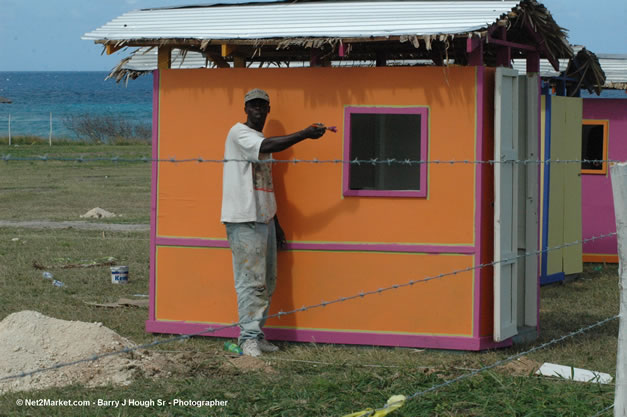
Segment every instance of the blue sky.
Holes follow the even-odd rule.
[[[0,71],[110,70],[125,54],[119,53],[109,56],[101,56],[102,46],[80,39],[83,34],[100,26],[125,12],[140,8],[212,3],[211,0],[16,0],[0,0]],[[624,0],[540,0],[552,13],[558,23],[569,30],[569,41],[574,44],[582,44],[595,53],[614,53],[627,54],[627,8]],[[236,0],[227,0],[221,2],[239,2]]]

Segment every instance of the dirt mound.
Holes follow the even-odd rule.
[[[89,323],[51,318],[34,311],[24,311],[8,315],[0,324],[0,378],[29,372],[36,369],[51,367],[59,363],[71,362],[91,357],[95,355],[134,347],[134,344],[100,323]],[[90,361],[27,376],[0,381],[0,394],[11,391],[23,391],[77,384],[93,387],[110,384],[129,385],[136,374],[153,367],[149,364],[155,360],[152,354],[137,352],[112,355],[96,361]],[[155,375],[156,370],[151,369],[147,373]]]
[[[116,217],[116,214],[113,213],[103,209],[99,207],[97,207],[90,210],[84,214],[79,216],[82,218],[107,218]]]
[[[528,376],[532,375],[540,368],[541,364],[533,360],[526,357],[521,357],[513,361],[509,362],[501,367],[501,369],[505,370],[508,374],[516,376]]]

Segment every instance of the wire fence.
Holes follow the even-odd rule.
[[[166,163],[211,163],[222,164],[230,162],[249,163],[265,163],[276,164],[280,163],[293,164],[320,164],[381,165],[391,166],[396,165],[406,166],[435,165],[442,165],[463,164],[467,165],[486,164],[490,165],[501,164],[508,164],[539,165],[583,163],[589,164],[618,163],[625,161],[607,159],[595,160],[583,159],[510,159],[488,160],[423,160],[397,159],[393,158],[387,159],[354,159],[350,160],[340,159],[276,159],[272,158],[259,160],[241,159],[215,159],[199,157],[177,159],[176,157],[162,158],[143,157],[139,158],[127,158],[115,156],[111,157],[63,157],[43,155],[39,156],[16,156],[9,154],[1,154],[0,159],[6,162],[32,162],[36,161],[69,162],[87,163],[92,162],[133,163],[141,162],[146,163],[151,162]]]
[[[613,404],[609,406],[599,411],[599,412],[592,416],[593,417],[599,417],[603,415],[608,412],[614,408],[614,404]]]
[[[387,287],[370,290],[328,301],[323,300],[318,304],[306,306],[286,312],[281,311],[274,314],[270,314],[258,319],[241,320],[231,324],[217,327],[207,328],[195,333],[177,336],[115,351],[95,355],[71,362],[62,362],[50,367],[41,368],[6,376],[0,378],[0,382],[31,376],[40,373],[54,370],[87,362],[92,362],[107,357],[128,353],[142,349],[148,349],[156,346],[186,339],[196,336],[207,335],[223,330],[239,326],[244,324],[276,317],[281,317],[318,308],[323,308],[333,304],[340,303],[403,288],[407,288],[419,284],[455,276],[465,272],[492,266],[502,263],[509,263],[530,256],[536,256],[546,252],[557,250],[617,235],[613,232],[563,244],[541,250],[528,252],[512,257],[436,275],[392,285]],[[620,317],[616,315],[603,320],[537,346],[524,352],[519,353],[484,367],[432,387],[426,390],[418,391],[406,398],[412,399],[429,393],[509,362],[527,354],[540,350],[569,338],[583,333],[603,325]],[[388,404],[385,408],[389,407],[393,404]]]
[[[616,231],[535,251],[526,252],[516,256],[418,279],[396,284],[386,287],[365,291],[312,305],[268,315],[260,319],[241,320],[224,326],[207,328],[195,333],[172,337],[115,351],[90,356],[76,361],[62,362],[52,366],[0,377],[0,382],[31,376],[37,374],[83,363],[96,361],[106,357],[128,353],[190,338],[196,336],[207,335],[255,321],[285,316],[325,307],[335,304],[363,298],[428,282],[457,276],[463,273],[504,263],[510,263],[531,256],[536,256],[553,251],[617,235]],[[322,164],[378,165],[400,165],[413,166],[425,164],[490,164],[521,164],[528,165],[532,164],[543,165],[558,163],[621,163],[617,160],[597,160],[575,159],[564,160],[516,159],[488,160],[441,160],[355,159],[351,160],[335,159],[291,159],[287,160],[275,159],[260,160],[187,158],[179,159],[174,157],[168,158],[130,158],[116,157],[100,158],[41,156],[14,156],[6,154],[0,157],[4,162],[37,161],[45,162],[50,161],[83,163],[94,162],[132,163],[140,162],[175,163],[225,163],[229,162],[280,163],[297,164],[301,163]],[[597,328],[617,319],[619,314],[586,326],[567,334],[467,373],[409,395],[404,401],[415,399],[428,394],[535,352]],[[372,415],[377,411],[388,409],[398,404],[392,402],[363,416]],[[600,416],[612,409],[612,405],[598,412],[595,416]]]
[[[16,138],[25,137],[31,140],[47,140],[50,147],[56,142],[91,141],[121,137],[130,138],[140,135],[142,139],[151,139],[151,110],[138,112],[134,109],[132,117],[119,112],[94,112],[78,113],[73,111],[49,112],[26,112],[6,113],[0,112],[0,136],[8,139],[9,145],[14,144]]]

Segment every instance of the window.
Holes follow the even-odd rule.
[[[607,156],[608,120],[584,120],[582,127],[582,160],[586,160],[607,161]],[[605,175],[607,172],[607,162],[582,162],[581,168],[583,174],[600,174]]]
[[[427,164],[415,162],[427,159],[428,127],[428,107],[345,107],[345,159],[361,162],[345,164],[344,173],[344,196],[426,197],[427,177]],[[376,159],[376,163],[368,162]],[[380,162],[394,160],[387,163]]]

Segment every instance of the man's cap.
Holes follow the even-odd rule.
[[[261,99],[266,101],[269,103],[270,101],[269,96],[266,91],[256,88],[247,92],[245,96],[245,103],[252,100],[257,99]]]

